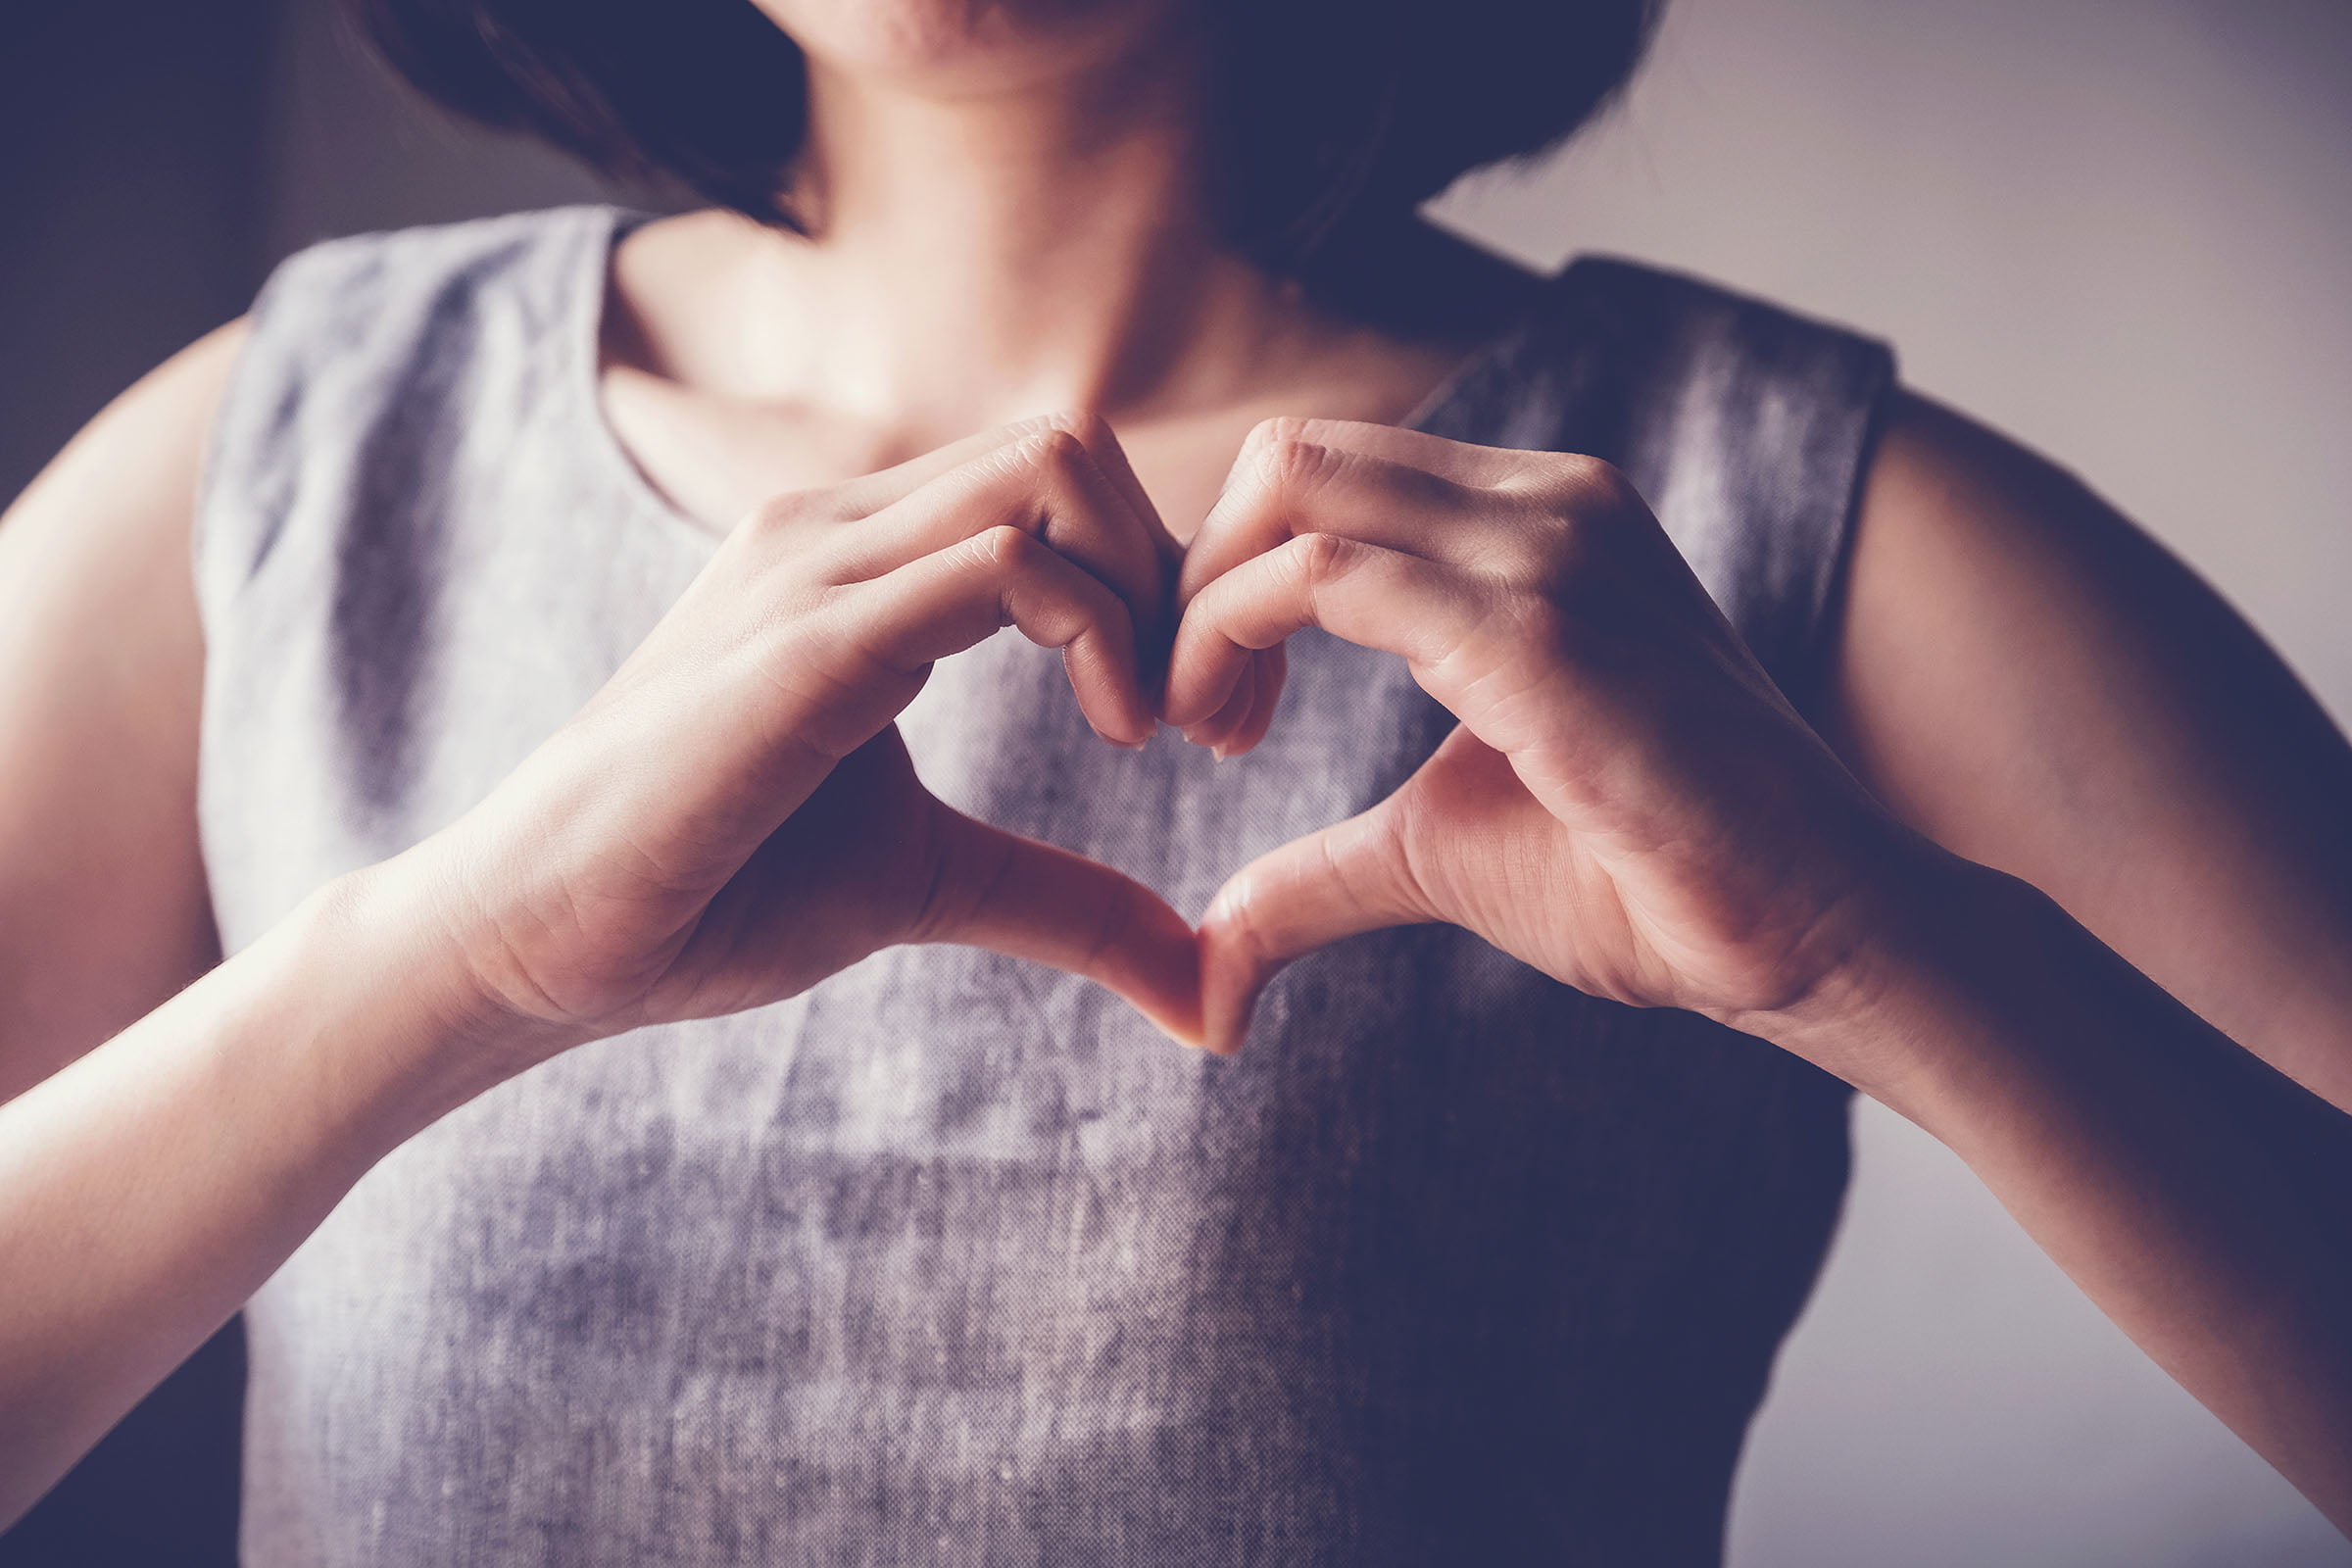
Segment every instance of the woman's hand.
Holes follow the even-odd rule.
[[[1107,741],[1138,746],[1150,736],[1175,551],[1103,424],[1067,419],[1012,425],[858,481],[783,497],[743,521],[612,681],[471,813],[389,865],[421,876],[478,993],[494,1016],[564,1044],[645,1024],[730,1012],[786,998],[887,945],[917,942],[968,943],[1057,965],[1107,984],[1173,1034],[1197,1031],[1197,951],[1188,925],[1150,891],[1097,863],[980,824],[947,808],[919,784],[893,722],[938,661],[1013,624],[1036,643],[1062,648],[1077,702]]]
[[[1817,991],[1868,930],[1890,865],[1936,852],[1885,815],[1773,685],[1630,486],[1605,464],[1574,456],[1479,448],[1378,425],[1275,419],[1255,430],[1184,564],[1165,718],[1227,754],[1256,744],[1274,710],[1282,640],[1309,624],[1407,659],[1416,680],[1462,722],[1405,786],[1370,811],[1266,855],[1230,879],[1202,922],[1205,1035],[1213,1050],[1238,1050],[1256,992],[1285,961],[1351,933],[1407,922],[1455,922],[1578,990],[1635,1004],[1676,1004],[1731,1020],[1790,1007]]]

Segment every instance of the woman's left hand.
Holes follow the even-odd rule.
[[[1367,812],[1264,855],[1229,880],[1201,924],[1207,1044],[1238,1050],[1257,992],[1284,962],[1351,933],[1411,922],[1454,922],[1578,990],[1629,1004],[1688,1007],[1735,1024],[1792,1009],[1822,992],[1889,913],[1889,893],[1939,853],[1886,815],[1772,683],[1622,474],[1588,457],[1475,447],[1383,425],[1277,419],[1257,427],[1186,559],[1164,717],[1229,756],[1262,737],[1280,689],[1282,641],[1306,625],[1405,658],[1418,683],[1461,722],[1399,791]]]

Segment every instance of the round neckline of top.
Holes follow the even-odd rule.
[[[611,291],[612,260],[618,244],[633,230],[658,220],[659,215],[611,205],[585,209],[590,220],[581,238],[573,288],[569,380],[592,445],[635,506],[707,545],[714,545],[728,530],[697,517],[677,505],[643,469],[609,417],[602,396],[602,345],[606,303]],[[1523,310],[1501,328],[1468,350],[1396,426],[1420,431],[1461,400],[1471,381],[1524,335],[1532,313]]]

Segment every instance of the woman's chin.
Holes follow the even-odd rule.
[[[970,0],[755,0],[761,11],[793,37],[810,59],[832,70],[952,97],[1021,88],[1115,55],[1164,24],[1171,14],[1185,8],[1182,0],[1016,0],[1004,5]]]

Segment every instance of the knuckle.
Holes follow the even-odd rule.
[[[1554,600],[1540,594],[1513,595],[1500,607],[1512,639],[1523,646],[1555,651],[1564,650],[1572,640],[1574,627],[1570,614]]]
[[[1298,416],[1278,416],[1261,419],[1252,427],[1246,444],[1253,448],[1288,441],[1313,440],[1312,428],[1318,421]]]
[[[1556,505],[1582,517],[1597,518],[1618,513],[1639,500],[1629,479],[1618,467],[1600,459],[1581,454],[1559,454],[1551,461],[1546,488]]]
[[[972,546],[976,560],[987,568],[999,572],[1018,571],[1028,566],[1041,547],[1029,533],[1009,524],[997,524],[982,531],[973,537]]]
[[[1559,604],[1540,594],[1512,594],[1495,601],[1471,642],[1483,650],[1482,658],[1523,672],[1569,668],[1596,669],[1605,665],[1611,657],[1590,624]]]
[[[1023,445],[1021,457],[1039,491],[1051,495],[1066,495],[1081,488],[1084,471],[1093,464],[1092,456],[1079,437],[1057,425],[1044,431]]]
[[[1022,444],[1021,455],[1029,465],[1043,474],[1050,476],[1070,472],[1086,457],[1086,450],[1081,438],[1057,424],[1048,426]]]
[[[1081,447],[1090,449],[1110,438],[1110,425],[1099,412],[1085,409],[1065,409],[1046,415],[1042,420],[1048,428],[1061,433],[1076,441]]]
[[[1256,476],[1270,491],[1295,493],[1329,477],[1338,467],[1339,456],[1331,449],[1298,433],[1268,437],[1258,445],[1254,454]]]
[[[1068,428],[1071,416],[1060,411],[1024,416],[1007,422],[998,427],[996,433],[1005,444],[1016,446],[1035,439],[1049,431]]]
[[[1298,535],[1288,548],[1293,552],[1300,575],[1310,583],[1327,583],[1343,575],[1358,562],[1361,552],[1354,542],[1340,535],[1324,532],[1313,532]]]
[[[788,531],[828,514],[827,493],[821,489],[790,492],[768,498],[754,508],[748,519],[755,528],[765,533]]]
[[[1622,519],[1646,514],[1644,505],[1624,473],[1605,461],[1578,454],[1550,454],[1536,464],[1519,495],[1518,508],[1525,525],[1509,555],[1505,575],[1550,593],[1562,592],[1572,583],[1597,544],[1593,529],[1607,529]]]
[[[1571,509],[1547,506],[1527,509],[1517,520],[1501,553],[1504,569],[1500,574],[1507,580],[1547,588],[1563,585],[1573,572],[1579,552],[1579,518]]]
[[[1344,445],[1352,436],[1379,431],[1382,426],[1352,420],[1303,416],[1289,415],[1271,416],[1259,421],[1250,432],[1250,442],[1299,441],[1314,445]]]

